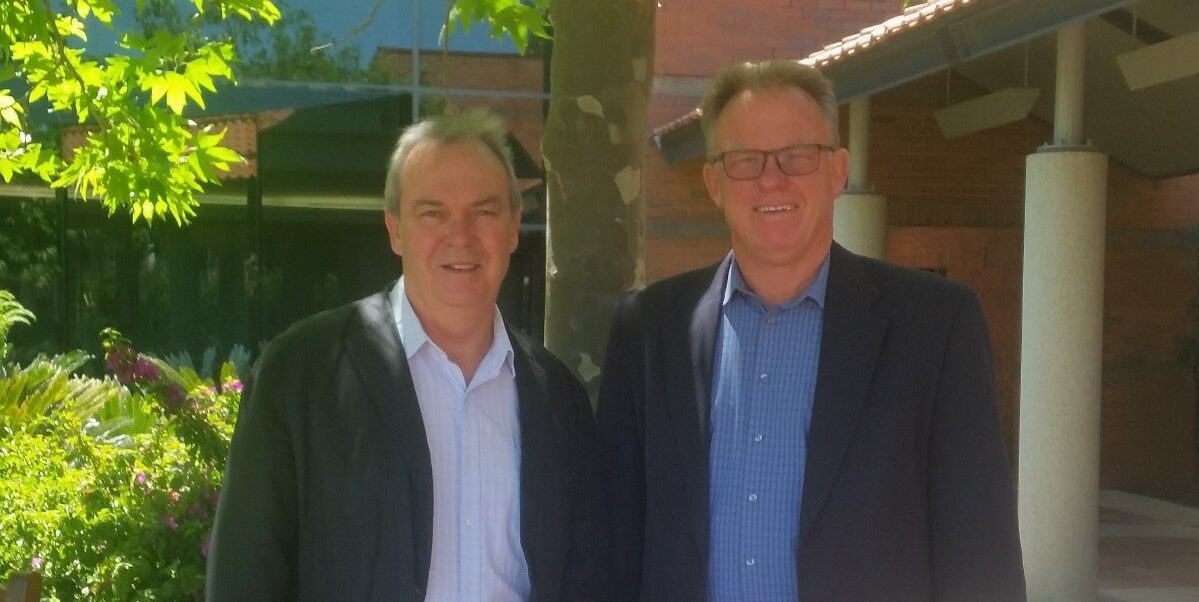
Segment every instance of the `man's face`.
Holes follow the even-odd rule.
[[[705,185],[715,204],[722,209],[731,232],[733,249],[739,263],[751,268],[790,268],[818,262],[828,250],[832,240],[832,219],[833,203],[843,190],[849,157],[843,148],[832,151],[820,151],[819,166],[810,174],[798,176],[784,175],[774,157],[769,157],[760,177],[748,180],[731,179],[720,162],[706,164],[704,168]],[[716,121],[714,135],[715,154],[741,149],[773,150],[804,142],[831,145],[833,139],[817,103],[803,91],[788,87],[745,90],[726,105]]]
[[[406,295],[422,320],[435,319],[455,320],[477,310],[479,319],[491,317],[500,286],[508,268],[510,255],[517,247],[520,215],[510,208],[508,179],[504,165],[479,141],[447,144],[422,142],[413,149],[399,177],[399,216],[385,210],[385,220],[392,250],[403,259]]]

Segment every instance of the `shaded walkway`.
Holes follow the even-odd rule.
[[[1100,495],[1099,591],[1098,601],[1106,602],[1199,602],[1199,509],[1118,491],[1102,491]]]

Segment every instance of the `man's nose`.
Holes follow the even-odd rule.
[[[475,226],[474,221],[469,215],[453,215],[446,225],[447,231],[447,237],[451,240],[457,242],[465,242],[473,239]]]
[[[759,184],[764,187],[777,187],[786,183],[787,175],[782,171],[779,162],[778,156],[773,154],[766,157],[762,173],[758,179]]]

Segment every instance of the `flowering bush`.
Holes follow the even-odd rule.
[[[45,404],[41,413],[7,411],[27,406],[20,397],[46,393],[26,389],[14,396],[9,385],[25,368],[0,362],[0,539],[0,578],[12,571],[36,569],[44,575],[46,596],[55,600],[93,599],[106,600],[174,600],[198,598],[202,594],[207,543],[241,390],[232,364],[227,362],[215,382],[135,351],[117,332],[104,332],[105,365],[114,378],[74,380],[107,383],[110,394],[99,403],[90,402],[83,412],[65,388],[63,397]]]

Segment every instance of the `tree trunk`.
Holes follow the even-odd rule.
[[[647,137],[647,107],[652,81],[656,0],[554,0],[549,4],[555,44],[551,64],[550,104],[542,141],[547,186],[546,287],[545,345],[578,375],[595,403],[613,304],[619,295],[644,284],[644,160]]]

